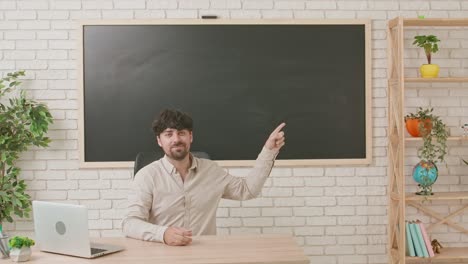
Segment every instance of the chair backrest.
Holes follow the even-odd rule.
[[[161,158],[164,156],[164,152],[160,151],[155,151],[157,152],[141,152],[137,154],[134,165],[134,175],[136,175],[139,170],[152,162]],[[195,157],[208,159],[210,158],[208,154],[204,152],[201,152],[195,151],[190,153],[195,156]]]

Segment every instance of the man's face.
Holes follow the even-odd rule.
[[[158,145],[162,148],[166,155],[171,159],[180,161],[184,159],[188,155],[192,141],[193,141],[192,132],[186,129],[180,130],[168,128],[162,132],[157,138]]]

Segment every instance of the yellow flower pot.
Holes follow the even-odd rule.
[[[422,78],[434,78],[438,77],[439,70],[439,66],[436,64],[424,64],[420,67],[420,71]]]

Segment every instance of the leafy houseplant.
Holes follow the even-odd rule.
[[[31,205],[30,196],[25,193],[26,187],[24,180],[18,179],[20,169],[15,166],[15,162],[18,158],[20,153],[26,150],[30,145],[46,147],[51,140],[45,136],[49,126],[52,122],[52,117],[47,107],[43,104],[27,98],[24,90],[21,90],[18,95],[8,97],[4,96],[18,87],[22,83],[17,79],[21,76],[24,76],[24,71],[18,71],[8,74],[0,80],[0,232],[3,221],[13,222],[12,214],[22,217],[28,217],[31,210]]]
[[[428,64],[424,64],[420,67],[420,71],[423,78],[433,78],[438,76],[439,66],[435,64],[431,64],[432,54],[438,52],[438,46],[437,42],[441,42],[436,36],[432,35],[421,35],[416,37],[415,35],[413,45],[423,48],[427,59]]]
[[[12,237],[9,241],[9,247],[11,248],[10,255],[10,256],[12,260],[17,262],[21,262],[29,260],[32,252],[30,248],[31,246],[35,245],[35,241],[27,237],[15,236],[16,237]]]
[[[408,131],[413,130],[409,127],[416,122],[418,127],[420,136],[423,138],[423,146],[418,149],[418,156],[421,160],[415,167],[413,171],[413,177],[417,183],[418,182],[422,190],[416,194],[427,195],[432,194],[432,185],[436,180],[438,176],[438,170],[435,162],[443,162],[447,151],[446,140],[447,142],[448,132],[446,126],[439,117],[433,114],[433,108],[428,109],[424,109],[420,107],[416,113],[411,113],[405,116],[405,121]]]

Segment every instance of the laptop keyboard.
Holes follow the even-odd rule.
[[[91,248],[91,255],[92,255],[106,251],[105,249],[93,248]]]

